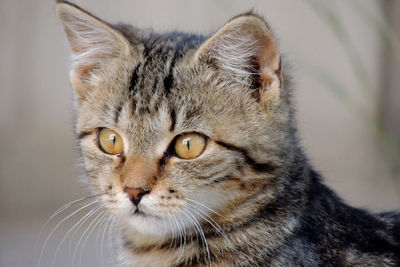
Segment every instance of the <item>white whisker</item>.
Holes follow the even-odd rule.
[[[99,196],[103,194],[97,194],[88,197],[84,197],[70,202],[65,204],[56,210],[46,221],[43,225],[36,239],[35,246],[36,247],[37,247],[39,240],[45,229],[48,224],[51,220],[65,210],[77,203],[88,200],[92,198]]]
[[[51,266],[54,266],[56,258],[58,254],[61,247],[65,241],[66,239],[73,230],[82,224],[88,219],[103,206],[99,206],[92,209],[86,214],[76,223],[69,229],[63,237],[54,254]]]
[[[118,265],[118,262],[115,263],[117,260],[115,256],[116,254],[117,256],[117,252],[115,251],[116,247],[115,243],[115,239],[118,238],[118,237],[118,232],[116,228],[118,219],[118,217],[115,217],[113,221],[111,226],[112,230],[117,236],[113,238],[113,236],[111,236],[111,249],[110,251],[113,256],[113,258],[112,259],[115,264],[114,266]],[[113,233],[110,234],[113,235]]]
[[[105,226],[102,233],[101,242],[100,252],[102,261],[102,266],[105,267],[105,260],[103,252],[104,244],[105,235],[107,230],[107,227],[109,227],[111,219],[111,217],[108,217],[106,220]]]
[[[111,257],[111,263],[114,259],[112,254],[112,229],[114,225],[116,218],[114,218],[116,217],[112,218],[110,225],[107,232],[107,241],[108,239],[107,247]]]
[[[202,203],[192,199],[188,198],[185,199],[193,202],[205,208],[215,214],[223,218],[225,218],[224,216],[214,210],[203,204]]]
[[[182,227],[180,233],[181,238],[180,239],[180,245],[179,249],[178,258],[176,261],[178,264],[179,262],[183,256],[184,252],[184,250],[186,243],[186,233],[185,226],[182,220],[179,218],[176,219],[180,221]]]
[[[73,254],[72,261],[72,265],[74,262],[74,261],[76,254],[79,249],[80,244],[82,243],[79,256],[79,266],[82,266],[81,262],[82,260],[82,253],[84,249],[86,242],[90,235],[96,227],[100,220],[101,217],[106,215],[104,210],[97,215],[95,219],[91,222],[83,233],[78,241]],[[83,243],[82,241],[83,238]],[[93,228],[92,226],[93,224]],[[85,236],[86,234],[86,238]]]
[[[74,215],[83,209],[86,208],[91,205],[98,202],[98,200],[94,200],[96,201],[90,202],[91,203],[85,205],[77,210],[60,221],[53,229],[48,235],[46,239],[45,240],[40,253],[38,264],[37,266],[40,266],[44,251],[48,241],[49,241],[50,238],[58,228],[61,224]]]
[[[172,238],[170,244],[169,249],[171,249],[173,244],[175,243],[175,225],[173,223],[172,219],[172,215],[168,214],[168,218],[169,218],[170,225],[173,229],[172,230]]]
[[[107,220],[108,216],[108,214],[104,214],[99,220],[99,230],[97,231],[96,238],[96,253],[100,253],[98,252],[101,251],[101,246],[100,248],[101,242],[100,243],[101,234],[102,232],[100,231],[104,226]],[[101,259],[101,255],[98,255],[97,259]]]
[[[198,211],[194,210],[192,211],[194,212],[200,216],[200,217],[206,221],[219,233],[220,233],[231,246],[232,247],[234,247],[232,243],[229,239],[225,232],[224,232],[222,228],[215,220],[202,210],[194,205],[187,203]],[[205,216],[209,218],[210,220],[204,217]],[[204,216],[203,216],[202,214],[204,214]]]
[[[187,214],[191,217],[192,217],[194,225],[198,230],[200,235],[201,235],[203,245],[205,249],[206,255],[207,253],[208,263],[212,262],[211,261],[211,258],[209,249],[208,244],[203,231],[200,224],[199,223],[195,217],[188,209],[184,209],[184,211],[187,211],[184,214],[188,213]]]

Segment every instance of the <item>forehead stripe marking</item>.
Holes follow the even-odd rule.
[[[119,123],[119,119],[120,115],[123,105],[122,102],[118,107],[115,112],[114,119],[114,120],[116,127]]]
[[[163,81],[164,87],[165,90],[167,94],[169,93],[171,88],[173,84],[173,79],[174,79],[173,75],[173,71],[175,64],[177,60],[177,54],[175,50],[173,53],[173,54],[170,65],[169,66],[167,74]]]
[[[176,122],[176,113],[175,108],[172,107],[170,111],[170,115],[171,125],[169,130],[171,131],[169,132],[173,132],[175,130]]]
[[[133,92],[137,84],[139,76],[138,78],[138,69],[140,68],[141,64],[139,63],[135,68],[133,72],[132,72],[130,84],[129,89],[130,92]]]

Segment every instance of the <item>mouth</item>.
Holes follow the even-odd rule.
[[[141,210],[137,207],[135,211],[131,213],[133,214],[130,214],[134,217],[151,218],[149,217],[153,218],[156,218],[156,216],[146,213],[145,212]]]
[[[155,215],[147,213],[141,210],[137,207],[136,210],[131,213],[132,218],[133,217],[140,218],[146,218],[150,219],[150,218],[158,220],[162,219],[162,217]]]
[[[140,208],[136,208],[136,210],[131,214],[134,216],[142,216],[146,217],[148,215],[146,214],[142,211],[138,209]]]

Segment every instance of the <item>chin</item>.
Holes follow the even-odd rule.
[[[159,238],[161,239],[172,235],[173,236],[178,235],[183,233],[183,231],[188,231],[191,225],[190,217],[186,217],[183,213],[174,214],[154,215],[152,213],[135,208],[128,214],[124,214],[123,219],[125,222],[126,227],[129,227],[126,230],[134,232],[138,235],[147,236],[154,238]]]
[[[155,237],[159,237],[161,238],[165,236],[173,230],[167,228],[168,222],[163,218],[154,216],[144,213],[140,211],[139,212],[135,212],[130,214],[124,218],[129,228],[128,230],[132,230],[136,232],[141,235],[151,236]]]

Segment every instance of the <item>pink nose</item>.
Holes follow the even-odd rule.
[[[124,190],[124,192],[128,193],[128,195],[133,204],[134,204],[137,206],[142,198],[145,194],[149,193],[149,191],[145,191],[139,188],[133,188],[125,187]]]

